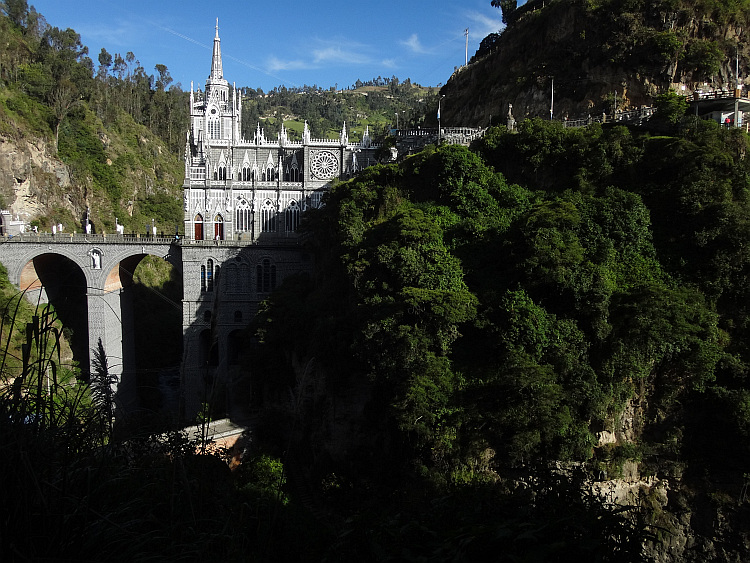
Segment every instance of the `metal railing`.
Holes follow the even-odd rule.
[[[301,244],[303,237],[295,233],[280,233],[262,234],[254,239],[248,238],[209,240],[202,240],[188,239],[181,236],[155,236],[136,234],[80,234],[23,233],[14,235],[0,235],[0,244],[9,243],[54,244],[106,244],[163,245],[176,244],[182,246],[193,246],[210,247],[221,246],[230,247],[260,245],[283,246],[297,246]]]

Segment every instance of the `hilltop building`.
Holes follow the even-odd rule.
[[[210,75],[207,79],[204,93],[194,91],[191,83],[190,104],[190,122],[185,151],[184,212],[184,232],[187,240],[235,240],[252,241],[292,235],[297,229],[301,213],[311,207],[319,207],[322,195],[333,180],[349,178],[362,168],[376,163],[375,149],[367,129],[359,143],[350,143],[345,123],[338,139],[312,139],[306,122],[301,143],[290,140],[284,126],[275,141],[268,139],[259,124],[252,139],[243,138],[241,132],[242,99],[237,89],[224,78],[217,18]]]

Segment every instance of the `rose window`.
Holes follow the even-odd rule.
[[[326,180],[334,178],[338,172],[338,162],[336,157],[333,153],[326,151],[318,151],[312,158],[311,165],[311,169],[314,176],[320,179]]]

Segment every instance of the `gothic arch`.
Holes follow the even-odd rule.
[[[251,204],[244,198],[243,198],[237,202],[235,206],[235,227],[234,225],[235,232],[246,232],[251,231],[252,221],[253,217]]]
[[[296,232],[298,228],[299,224],[301,210],[299,205],[296,200],[291,200],[288,204],[285,210],[285,225],[286,231],[291,232]]]
[[[224,240],[225,236],[224,229],[224,222],[223,218],[221,214],[217,213],[214,217],[213,223],[214,225],[214,240],[218,241],[219,240]]]
[[[261,209],[261,232],[276,232],[276,207],[272,201],[268,198],[264,203]]]
[[[194,224],[194,240],[204,240],[204,229],[203,218],[201,214],[196,214],[193,220]]]
[[[277,280],[276,270],[276,266],[269,257],[265,257],[256,265],[256,291],[259,293],[268,293],[275,289]]]
[[[270,152],[266,163],[266,167],[264,171],[263,176],[264,181],[272,182],[276,180],[276,169],[272,158],[272,154]]]

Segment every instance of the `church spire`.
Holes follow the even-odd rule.
[[[223,80],[223,74],[220,41],[219,34],[218,17],[216,20],[216,29],[213,48],[213,54],[210,78],[212,81],[217,80]]]

